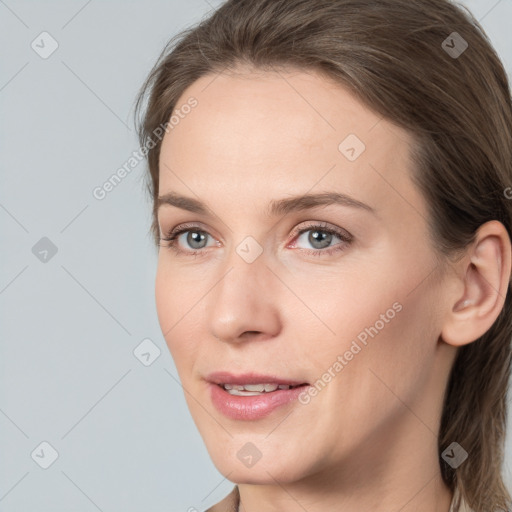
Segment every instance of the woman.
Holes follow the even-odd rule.
[[[501,63],[478,23],[463,9],[445,0],[229,0],[202,22],[169,42],[139,94],[137,112],[147,97],[147,106],[139,126],[140,141],[147,149],[155,242],[160,245],[156,283],[156,304],[161,327],[181,379],[189,409],[217,469],[236,485],[231,494],[209,511],[362,511],[441,512],[509,510],[512,501],[501,477],[511,351],[512,110],[508,80]]]

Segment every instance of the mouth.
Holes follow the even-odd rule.
[[[260,420],[273,413],[277,415],[279,410],[284,411],[289,407],[296,407],[300,400],[301,395],[310,384],[301,380],[280,378],[274,376],[249,373],[241,375],[234,375],[227,372],[217,372],[208,376],[207,380],[209,387],[209,395],[212,405],[222,414],[230,419],[239,421]]]
[[[217,385],[231,395],[238,396],[253,396],[262,395],[274,392],[278,390],[288,390],[309,385],[306,383],[295,385],[270,383],[258,384],[235,384],[221,383]]]
[[[226,372],[215,372],[208,375],[206,379],[209,383],[214,384],[231,395],[236,396],[253,396],[269,394],[284,390],[285,391],[309,385],[309,383],[301,380],[277,377],[274,375],[264,375],[251,372],[237,375]]]

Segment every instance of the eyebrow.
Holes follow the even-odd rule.
[[[367,204],[360,201],[345,194],[336,192],[325,192],[323,193],[307,194],[270,201],[267,210],[268,216],[279,216],[287,214],[291,212],[299,212],[323,206],[333,205],[338,205],[361,209],[376,214],[375,210]],[[164,205],[170,205],[190,212],[208,216],[210,212],[207,206],[200,201],[190,197],[183,196],[174,192],[171,192],[158,197],[157,204],[158,209]]]

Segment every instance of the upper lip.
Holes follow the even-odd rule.
[[[249,384],[271,384],[295,386],[303,384],[307,384],[307,382],[303,380],[290,379],[277,377],[272,375],[266,375],[253,373],[253,372],[236,375],[225,371],[219,371],[208,374],[205,378],[208,381],[217,384],[238,384],[242,385]]]

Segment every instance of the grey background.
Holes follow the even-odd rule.
[[[0,320],[0,511],[104,511],[172,511],[203,510],[225,496],[233,486],[214,467],[187,409],[174,365],[158,326],[154,302],[156,255],[149,234],[150,204],[143,188],[144,163],[140,163],[102,200],[95,199],[91,191],[105,182],[138,148],[132,118],[135,95],[167,40],[178,31],[196,23],[221,1],[204,0],[170,1],[0,1],[1,65],[0,69],[1,141],[0,225],[1,229]],[[511,0],[464,2],[481,21],[511,76],[512,65]],[[133,350],[147,337],[162,354],[147,367],[134,356]],[[30,45],[45,30],[60,46],[45,60]],[[39,466],[51,456],[43,441],[50,443],[59,456],[47,470]],[[508,435],[506,477],[511,488],[512,441]],[[55,256],[49,251],[42,238],[47,237],[57,249]]]

